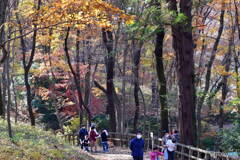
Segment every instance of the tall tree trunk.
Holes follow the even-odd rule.
[[[1,80],[2,84],[1,82],[2,88],[2,99],[3,109],[2,107],[3,111],[3,116],[2,116],[5,120],[6,116],[6,109],[7,101],[6,99],[7,95],[6,97],[7,93],[7,86],[4,84],[7,84],[6,73],[6,67],[5,62],[4,60],[3,66],[2,81]]]
[[[4,109],[5,107],[4,106],[2,93],[2,89],[1,85],[2,87],[2,82],[0,78],[0,117],[3,118],[4,118],[5,113],[4,115]]]
[[[12,73],[10,77],[11,79],[13,94],[14,98],[15,114],[15,123],[17,123],[18,119],[18,107],[17,96],[15,84],[14,79],[14,70],[12,69]],[[16,43],[14,42],[16,42],[14,39],[12,46],[12,58],[11,62],[12,62],[11,68],[13,68],[14,68],[16,55],[15,49]]]
[[[75,83],[78,95],[78,100],[80,112],[82,112],[82,109],[83,111],[83,107],[86,111],[88,115],[88,120],[91,125],[91,113],[88,107],[84,104],[84,100],[82,94],[82,92],[80,84],[80,76],[79,72],[80,72],[80,69],[75,69],[78,70],[79,70],[78,74],[77,72],[76,74],[77,71],[75,72],[71,62],[71,60],[68,48],[68,41],[70,32],[70,28],[68,28],[67,31],[64,43],[64,47],[65,53],[69,67],[74,79],[74,83]],[[82,116],[82,113],[81,114],[80,120]],[[81,120],[80,123],[82,123]]]
[[[156,36],[155,52],[155,57],[157,74],[160,87],[159,93],[159,97],[161,106],[161,115],[160,113],[161,119],[161,124],[160,124],[162,132],[163,131],[168,131],[168,116],[167,97],[167,87],[165,75],[164,71],[163,58],[163,44],[165,33],[164,29],[160,27],[159,31]],[[162,134],[161,136],[163,136]]]
[[[224,108],[226,101],[227,95],[229,90],[228,85],[228,79],[229,75],[223,75],[222,80],[222,96],[220,104],[219,113],[219,128],[223,128],[224,124],[225,117],[224,112]],[[230,70],[230,66],[232,61],[231,62],[233,52],[234,42],[235,26],[234,22],[233,21],[233,17],[231,13],[232,22],[231,26],[232,28],[231,32],[232,32],[229,39],[228,53],[226,54],[225,63],[225,72],[227,72],[227,74]]]
[[[10,56],[9,53],[5,62],[6,62],[5,66],[6,64],[6,68],[7,84],[7,98],[8,96],[7,103],[7,118],[8,130],[9,138],[12,139],[13,137],[12,133],[11,120],[11,116],[10,114],[12,102],[11,99],[11,92],[10,88],[11,84],[10,73],[9,74],[10,68],[10,62],[9,60]],[[8,53],[10,50],[10,42],[8,42]],[[10,29],[9,32],[11,32]],[[10,36],[10,33],[9,34]]]
[[[15,123],[17,123],[18,119],[18,115],[19,115],[18,111],[18,107],[17,96],[15,85],[14,80],[12,75],[11,77],[12,86],[13,90],[14,98],[15,112]]]
[[[33,37],[33,42],[31,54],[28,64],[27,65],[26,59],[27,47],[24,39],[23,36],[21,36],[20,40],[21,44],[22,53],[23,57],[22,61],[24,68],[24,83],[26,88],[27,94],[27,102],[29,115],[32,127],[33,126],[35,125],[35,118],[33,113],[32,106],[31,101],[32,103],[31,87],[29,83],[28,74],[29,76],[29,71],[33,62],[34,54],[35,54],[36,36],[36,32],[35,30],[32,39]],[[16,13],[16,17],[19,25],[19,29],[20,35],[24,35],[23,34],[23,29],[22,29],[20,20],[17,14]]]
[[[194,73],[194,61],[193,57],[194,51],[193,47],[192,24],[192,13],[191,15],[192,7],[192,0],[180,0],[180,13],[184,14],[188,18],[184,23],[172,24],[173,43],[173,47],[176,53],[177,67],[178,76],[179,94],[180,103],[179,112],[180,123],[181,135],[181,142],[188,145],[196,145],[196,131],[195,102],[195,98]],[[174,11],[177,15],[177,4],[176,0],[169,0],[170,4],[170,10]]]
[[[158,90],[158,84],[157,86],[158,81],[156,81],[155,77],[152,77],[151,84],[152,95],[151,96],[151,104],[152,108],[158,108],[158,104],[159,106],[158,101],[158,95],[159,97]]]
[[[124,54],[123,57],[123,62],[122,77],[122,101],[121,116],[122,117],[121,120],[122,120],[121,123],[121,133],[123,134],[125,130],[125,121],[126,115],[125,117],[126,107],[126,79],[125,74],[126,76],[127,55],[129,47],[128,42],[126,37],[125,43],[125,47],[126,47],[123,54]]]
[[[90,104],[91,100],[91,61],[92,57],[90,52],[89,52],[91,49],[91,43],[89,41],[85,41],[83,42],[84,44],[83,49],[84,48],[85,48],[84,46],[87,45],[87,49],[88,53],[87,62],[88,63],[87,72],[85,75],[85,85],[84,96],[85,94],[84,99],[84,103],[89,109],[91,102]],[[85,52],[84,53],[85,55]]]
[[[113,35],[111,31],[108,31],[104,29],[102,31],[102,36],[103,42],[107,50],[107,55],[105,60],[106,66],[107,75],[106,80],[107,80],[106,84],[107,88],[107,114],[109,114],[109,121],[110,131],[115,132],[116,130],[116,110],[114,102],[114,89],[115,91],[114,84],[113,80],[114,78],[115,57],[115,53],[113,53]]]
[[[133,47],[136,49],[133,49],[134,53],[133,54],[133,74],[134,78],[133,76],[134,82],[134,92],[135,108],[136,106],[135,110],[133,126],[134,127],[134,131],[137,131],[138,124],[140,113],[140,109],[139,94],[138,96],[140,88],[139,83],[139,67],[141,55],[141,50],[143,45],[143,41],[139,41],[141,42],[137,42],[137,44],[133,44]]]
[[[76,63],[77,61],[76,68],[76,74],[74,74],[72,75],[77,77],[73,79],[77,79],[75,80],[75,84],[77,87],[78,98],[79,110],[80,126],[82,125],[83,121],[83,114],[84,116],[83,112],[82,103],[80,98],[82,93],[81,92],[78,87],[80,87],[80,45],[79,47],[80,43],[79,38],[80,34],[80,30],[77,30],[76,45]],[[67,45],[66,43],[66,47],[68,47]],[[70,62],[70,58],[68,61]]]
[[[6,80],[7,84],[6,82],[7,96],[7,117],[8,133],[9,137],[12,141],[13,135],[12,135],[11,118],[11,108],[12,104],[11,97],[11,87],[10,70],[10,54],[7,54],[6,60],[4,64],[5,66],[6,72],[5,72],[7,80],[6,78]],[[12,27],[9,27],[8,30],[8,34],[7,38],[10,39],[11,37],[11,33]],[[10,53],[10,50],[11,42],[8,42],[7,45],[7,52]],[[9,14],[8,19],[10,22],[10,16]],[[11,10],[9,8],[7,9]],[[9,5],[7,6],[9,7]]]
[[[211,73],[214,60],[215,60],[216,54],[220,40],[220,39],[222,35],[224,26],[224,22],[225,6],[224,1],[222,1],[222,7],[220,17],[220,25],[218,30],[218,34],[213,46],[210,59],[207,65],[207,71],[205,79],[205,87],[203,93],[203,95],[199,97],[197,108],[197,123],[198,139],[198,143],[200,146],[200,142],[199,139],[201,135],[201,113],[203,104],[208,93],[210,87]]]
[[[1,0],[0,3],[0,43],[1,45],[4,40],[4,28],[3,24],[5,23],[6,15],[6,11],[8,3],[8,0]],[[3,99],[4,97],[2,91],[1,82],[0,85],[0,116],[4,118],[5,112],[4,100]],[[4,57],[5,57],[4,54],[6,54],[7,53],[3,50],[5,49],[1,47],[3,55],[3,57],[2,56],[1,61],[2,63],[5,58]]]
[[[235,65],[236,81],[237,97],[240,98],[240,75],[239,73],[240,63],[239,59],[240,55],[240,50],[236,51],[235,50],[234,59]],[[239,17],[239,13],[236,0],[234,0],[235,10],[235,19],[238,32],[238,39],[240,39],[240,30]],[[240,103],[238,106],[238,112],[240,115]]]
[[[33,61],[35,54],[36,47],[37,31],[37,25],[34,25],[33,32],[32,41],[32,45],[31,50],[30,57],[27,63],[26,53],[27,55],[27,48],[23,36],[21,36],[20,40],[21,42],[22,51],[23,59],[22,61],[24,69],[24,81],[27,93],[27,102],[29,115],[32,127],[33,126],[35,126],[35,119],[32,107],[32,99],[33,99],[31,91],[31,87],[29,81],[29,72],[33,63]],[[18,14],[16,14],[16,17],[19,25],[19,29],[20,35],[24,35],[23,34],[23,29],[22,29],[20,20]],[[41,0],[38,0],[37,6],[37,10],[39,10],[41,5]]]
[[[8,0],[1,0],[0,3],[0,44],[2,44],[2,41],[4,37],[4,27],[2,26],[5,22],[6,18],[6,11],[8,3]]]

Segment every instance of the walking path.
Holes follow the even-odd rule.
[[[128,149],[124,149],[119,147],[114,147],[113,149],[112,147],[108,153],[99,152],[91,154],[92,156],[98,160],[132,160],[132,157],[130,151]],[[149,159],[146,154],[145,160],[148,160]]]

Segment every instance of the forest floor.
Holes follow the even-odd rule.
[[[0,118],[0,160],[46,160],[51,159],[58,160],[62,159],[73,160],[96,160],[91,155],[82,151],[77,147],[68,144],[64,142],[64,140],[60,137],[53,135],[52,132],[47,132],[37,127],[32,127],[28,125],[24,124],[20,122],[16,124],[12,123],[13,138],[10,142],[8,135],[7,125],[6,121],[5,121]]]
[[[98,160],[132,160],[131,152],[127,149],[126,148],[114,147],[115,148],[111,148],[109,152],[105,153],[101,152],[100,151],[92,154],[92,156]],[[145,153],[145,160],[148,160],[149,158],[147,153]]]

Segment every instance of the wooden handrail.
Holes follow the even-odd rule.
[[[176,154],[179,160],[186,159],[186,158],[190,160],[235,160],[239,160],[239,158],[235,158],[227,155],[226,153],[222,153],[218,152],[210,151],[205,150],[191,146],[190,146],[183,144],[177,143],[177,148],[179,149],[175,151]],[[126,145],[128,145],[130,140],[134,137],[135,137],[135,134],[124,134],[112,132],[109,132],[110,136],[110,138],[109,139],[119,145],[119,141],[121,146]],[[67,141],[71,144],[76,144],[78,135],[74,134],[68,134],[63,136],[65,140],[66,141]],[[162,143],[162,139],[161,138],[153,137],[154,145],[160,148],[162,148],[164,147],[160,145],[156,145]],[[145,137],[145,141],[149,143],[152,139],[146,138]]]

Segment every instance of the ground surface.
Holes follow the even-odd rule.
[[[98,159],[99,160],[132,160],[131,154],[129,150],[127,149],[123,149],[118,147],[114,147],[113,149],[112,147],[108,153],[104,153],[100,151],[99,152],[95,153],[92,154],[94,158]],[[146,160],[148,160],[149,159],[146,154],[145,159]],[[100,148],[98,149],[100,150]]]

